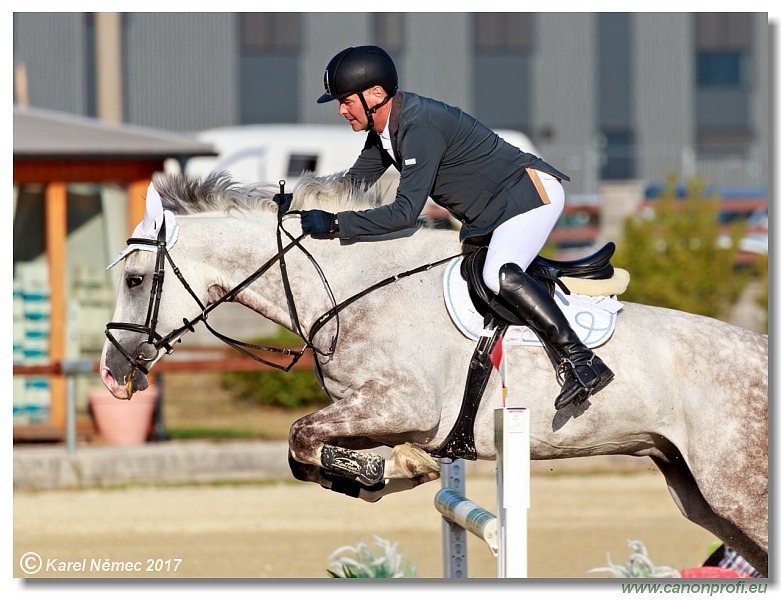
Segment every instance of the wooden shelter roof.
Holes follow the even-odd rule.
[[[197,141],[194,137],[124,124],[111,123],[91,118],[28,107],[15,106],[13,116],[13,149],[14,159],[34,159],[38,160],[70,158],[107,160],[124,159],[160,159],[216,155],[212,145]]]

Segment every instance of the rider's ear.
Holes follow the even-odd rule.
[[[372,97],[378,101],[382,101],[386,97],[387,93],[382,86],[376,85],[372,87],[367,91],[372,95]]]

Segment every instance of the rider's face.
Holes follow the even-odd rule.
[[[354,131],[362,131],[366,129],[368,122],[364,109],[358,94],[352,94],[344,98],[338,99],[339,105],[338,114],[346,119]]]
[[[338,100],[339,104],[338,114],[346,118],[354,131],[365,131],[368,125],[368,119],[365,113],[364,107],[358,93],[350,95]],[[386,93],[384,89],[380,86],[374,86],[361,92],[369,108],[373,108],[379,104],[385,99]],[[380,132],[384,128],[385,120],[390,107],[391,102],[387,102],[374,116],[375,130]]]

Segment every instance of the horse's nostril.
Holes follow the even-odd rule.
[[[108,389],[112,389],[116,384],[116,379],[112,372],[109,368],[104,366],[99,373],[101,380]]]

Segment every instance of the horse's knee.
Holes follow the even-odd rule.
[[[321,444],[318,440],[314,440],[312,429],[303,419],[299,419],[292,424],[289,432],[288,443],[292,458],[299,462],[316,464],[317,453],[314,449]]]

